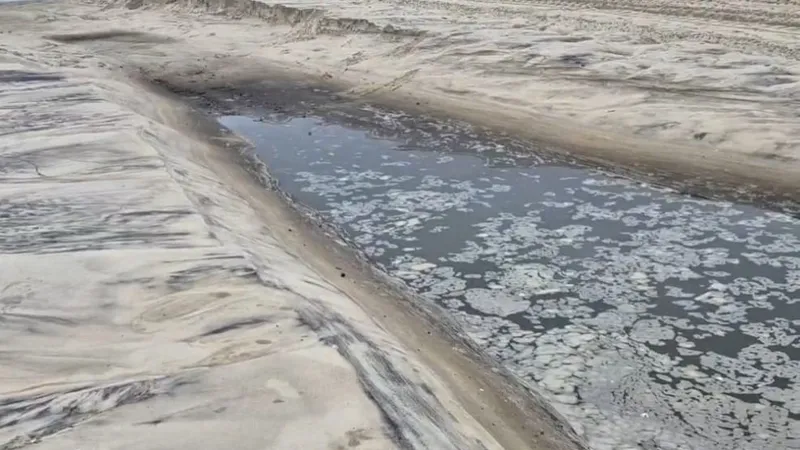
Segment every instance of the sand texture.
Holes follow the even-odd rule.
[[[157,127],[109,99],[111,90],[122,90],[121,86],[95,84],[93,80],[4,61],[2,97],[2,215],[0,281],[2,288],[2,388],[0,448],[17,448],[41,440],[37,448],[175,448],[176,438],[187,448],[223,448],[235,430],[237,448],[345,448],[349,442],[365,442],[367,448],[395,448],[384,427],[380,411],[363,393],[353,368],[302,319],[295,305],[304,301],[303,274],[295,274],[298,292],[278,281],[292,272],[287,270],[267,284],[241,250],[207,212],[222,200],[230,213],[248,214],[243,204],[222,188],[214,194],[215,179],[205,168],[179,159],[199,145]],[[190,178],[207,185],[205,197],[187,185]],[[292,258],[275,250],[269,256],[291,266]],[[264,236],[260,245],[276,245]],[[167,157],[163,150],[178,150]]]

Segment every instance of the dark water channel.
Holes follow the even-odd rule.
[[[375,262],[425,296],[451,310],[478,343],[553,402],[595,449],[800,449],[800,221],[789,216],[741,205],[697,199],[587,169],[560,163],[538,156],[515,157],[515,143],[485,139],[463,126],[433,122],[417,127],[408,116],[367,111],[384,132],[322,117],[263,116],[224,116],[221,123],[252,141],[284,191],[338,225]]]

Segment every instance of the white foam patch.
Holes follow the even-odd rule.
[[[503,317],[525,311],[530,305],[530,301],[523,300],[518,297],[501,291],[497,292],[490,290],[477,288],[467,290],[465,294],[465,301],[473,308],[485,314],[494,315]]]

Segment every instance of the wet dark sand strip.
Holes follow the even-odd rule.
[[[426,122],[460,123],[484,138],[507,146],[517,159],[545,159],[552,163],[593,167],[611,174],[642,181],[674,190],[681,194],[699,198],[750,204],[800,217],[800,198],[793,183],[784,190],[780,179],[768,186],[758,183],[749,183],[746,178],[728,178],[729,170],[711,171],[701,174],[702,163],[688,172],[678,168],[631,159],[625,162],[620,148],[619,159],[590,156],[591,152],[586,149],[559,147],[510,125],[487,121],[489,116],[475,117],[448,113],[417,101],[401,100],[388,95],[354,98],[349,94],[350,89],[329,79],[298,74],[279,67],[264,68],[258,77],[229,68],[220,68],[213,79],[160,71],[156,74],[150,74],[154,82],[204,108],[212,110],[218,114],[259,116],[267,112],[296,116],[314,112],[340,116],[342,121],[354,126],[369,126],[369,120],[352,112],[365,108],[374,107],[411,117],[420,117]],[[394,128],[375,129],[387,137],[408,132],[396,123]]]

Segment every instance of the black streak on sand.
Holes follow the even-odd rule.
[[[33,427],[24,435],[19,435],[0,446],[0,450],[8,450],[18,448],[73,426],[107,410],[128,404],[144,401],[158,395],[166,394],[187,382],[169,378],[151,378],[101,386],[93,386],[40,395],[8,398],[0,401],[0,429],[28,423]]]
[[[342,317],[315,301],[308,299],[309,306],[298,310],[301,322],[321,336],[321,340],[334,348],[354,367],[365,390],[382,412],[389,428],[390,434],[401,448],[417,448],[458,449],[465,448],[462,437],[450,427],[453,417],[443,417],[441,413],[444,409],[431,390],[415,383],[398,371],[383,351],[377,348],[375,344],[350,326]],[[437,442],[426,442],[425,438],[432,435],[431,430],[438,430],[441,434],[441,439]],[[412,417],[405,412],[414,410],[419,413]]]

